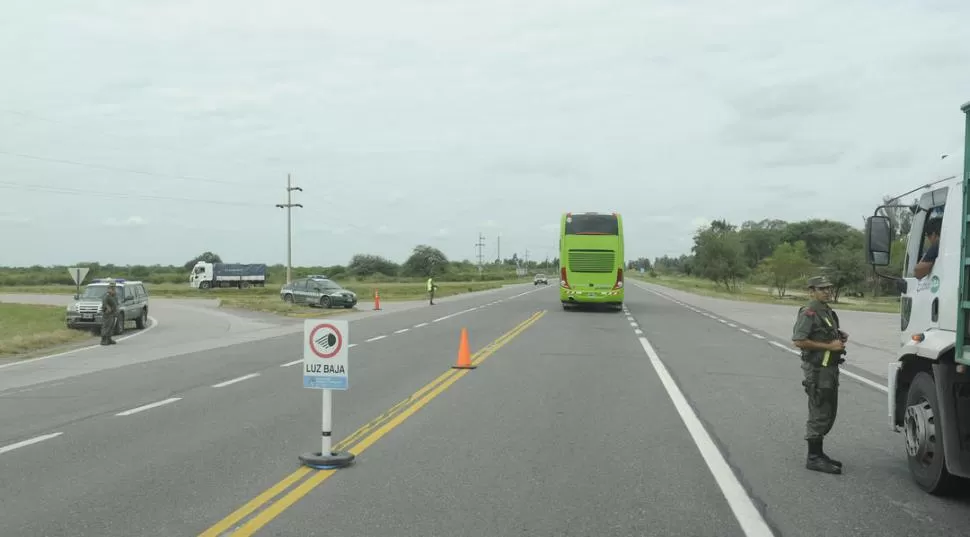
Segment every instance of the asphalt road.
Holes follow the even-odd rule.
[[[301,470],[296,455],[319,448],[320,392],[300,387],[301,338],[293,333],[97,371],[0,393],[0,521],[3,536],[78,536],[269,535],[391,536],[484,535],[668,535],[701,536],[782,535],[970,535],[970,498],[944,500],[921,493],[908,478],[900,435],[887,431],[884,393],[866,383],[843,379],[839,420],[825,448],[847,465],[844,476],[821,475],[803,469],[805,404],[797,360],[772,333],[631,284],[627,312],[562,311],[554,287],[509,289],[465,300],[364,318],[351,323],[350,391],[334,393],[334,436],[358,457],[352,468],[324,471]],[[478,369],[454,371],[459,329],[467,326]]]

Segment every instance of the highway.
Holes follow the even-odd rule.
[[[435,305],[363,314],[351,321],[350,390],[334,394],[334,434],[339,446],[358,454],[354,467],[323,471],[300,468],[297,455],[319,448],[320,392],[301,388],[301,329],[294,323],[218,336],[218,342],[169,342],[165,352],[146,346],[148,335],[107,350],[133,362],[70,372],[72,357],[94,360],[95,350],[0,369],[0,533],[5,536],[215,536],[219,535],[326,536],[659,535],[667,536],[970,535],[970,498],[942,499],[925,495],[908,478],[901,437],[887,428],[881,318],[891,336],[895,317],[841,316],[850,335],[858,322],[860,343],[848,347],[850,364],[841,386],[839,418],[825,449],[846,464],[844,476],[818,474],[804,469],[806,404],[797,360],[786,339],[794,312],[722,303],[631,281],[625,312],[562,311],[554,287],[516,286]],[[453,370],[460,328],[467,327],[477,370]]]

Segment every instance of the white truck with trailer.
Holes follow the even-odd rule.
[[[218,288],[248,288],[252,286],[265,287],[267,276],[267,266],[263,264],[213,263],[199,261],[195,264],[189,276],[190,287],[201,289]]]
[[[888,419],[893,431],[903,433],[910,473],[918,486],[931,495],[948,495],[970,484],[970,396],[970,233],[970,102],[963,106],[965,126],[963,160],[952,154],[940,162],[953,168],[938,180],[924,187],[925,191],[911,209],[913,217],[904,259],[902,277],[879,275],[894,279],[900,292],[899,350],[897,360],[890,364],[888,375]],[[869,263],[875,267],[890,265],[892,230],[888,217],[876,214],[866,219],[866,252]],[[928,221],[942,217],[938,256],[929,273],[918,279],[913,272],[927,249],[924,230]]]

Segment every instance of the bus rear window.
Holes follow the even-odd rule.
[[[615,215],[597,215],[573,214],[571,218],[567,218],[565,233],[568,235],[618,235],[619,227],[617,219]]]

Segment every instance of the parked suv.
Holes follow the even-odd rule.
[[[116,285],[116,294],[119,307],[119,315],[115,330],[115,336],[123,333],[128,322],[134,322],[137,328],[142,329],[147,326],[149,299],[148,293],[142,281],[129,281],[122,279],[99,279],[93,281],[85,287],[81,293],[74,296],[74,301],[67,306],[66,317],[67,328],[84,329],[99,331],[102,324],[102,300],[107,291],[109,283],[113,281]]]
[[[548,281],[547,277],[543,274],[539,273],[541,274],[536,274],[534,277],[534,285],[537,285],[536,286],[540,283],[547,285],[548,285]]]
[[[327,308],[342,306],[349,309],[357,305],[357,295],[352,291],[346,289],[330,279],[315,277],[308,277],[294,280],[290,283],[282,286],[280,293],[282,301],[297,304],[305,304]]]

